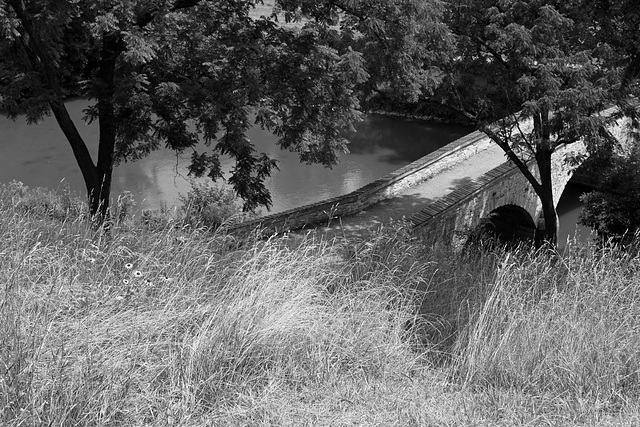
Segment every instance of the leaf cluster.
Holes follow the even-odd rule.
[[[450,79],[442,95],[445,101],[463,110],[478,123],[489,123],[521,111],[523,116],[533,116],[553,112],[550,128],[542,130],[543,134],[557,134],[559,140],[571,139],[561,134],[565,124],[594,113],[613,102],[615,89],[623,68],[623,63],[617,63],[623,56],[610,45],[610,40],[601,38],[593,26],[593,13],[586,13],[582,2],[534,1],[509,0],[505,1],[484,0],[480,1],[450,1],[447,18],[456,37],[457,49],[447,65]]]
[[[638,172],[640,168],[640,151],[639,147],[635,147],[626,155],[617,155],[612,158],[612,164],[610,168],[601,172],[602,179],[596,190],[585,194],[581,198],[583,208],[579,219],[580,223],[595,230],[602,240],[625,245],[634,241],[635,235],[640,229],[640,176]]]

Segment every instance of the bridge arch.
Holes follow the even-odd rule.
[[[499,207],[493,210],[486,216],[480,219],[478,224],[472,233],[472,237],[492,237],[504,243],[516,243],[526,241],[531,241],[535,238],[536,230],[536,224],[528,211],[522,207],[514,204],[507,204]]]

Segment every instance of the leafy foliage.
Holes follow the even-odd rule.
[[[557,226],[551,169],[551,155],[560,145],[584,141],[592,153],[617,141],[605,130],[615,116],[598,114],[607,106],[624,102],[627,96],[639,92],[635,76],[629,80],[622,92],[624,72],[634,54],[631,45],[621,43],[620,33],[602,31],[605,24],[611,29],[613,21],[600,11],[600,7],[624,2],[558,1],[484,0],[480,1],[450,0],[446,19],[456,37],[456,48],[445,67],[448,71],[446,81],[438,95],[443,103],[457,109],[501,147],[529,181],[542,203],[542,213],[546,223],[546,240],[556,241]],[[611,6],[617,13],[614,19],[625,19],[630,10]],[[533,172],[526,166],[531,160],[539,169]],[[634,111],[623,107],[625,113]]]
[[[203,183],[192,181],[191,186],[191,190],[185,195],[181,195],[180,200],[183,206],[180,208],[181,218],[185,225],[189,225],[195,227],[206,227],[212,229],[216,229],[225,222],[234,218],[242,220],[247,220],[254,216],[254,213],[243,213],[240,205],[238,205],[236,196],[230,189],[222,187],[213,187]]]
[[[56,194],[46,189],[38,188],[31,189],[21,182],[14,180],[7,184],[4,184],[0,190],[0,194],[3,199],[12,201],[13,208],[25,218],[48,219],[61,222],[67,221],[70,218],[82,218],[86,217],[86,206],[82,205],[76,198],[72,196],[68,187],[62,189],[61,194]]]
[[[263,182],[277,166],[275,160],[265,153],[257,153],[245,132],[254,122],[279,137],[279,147],[298,153],[302,162],[335,165],[338,152],[347,150],[344,135],[361,116],[360,101],[375,91],[398,92],[398,96],[414,96],[429,92],[437,82],[430,67],[437,56],[429,46],[443,43],[446,28],[440,23],[437,2],[364,0],[354,1],[280,1],[273,15],[256,17],[252,10],[259,0],[188,0],[120,1],[0,0],[0,70],[0,109],[12,118],[24,114],[32,123],[53,112],[70,143],[85,180],[93,214],[107,211],[113,166],[122,161],[135,160],[163,146],[180,152],[192,151],[190,175],[223,179],[219,156],[228,156],[236,161],[227,181],[244,201],[244,210],[271,205],[271,198]],[[97,101],[86,110],[88,120],[100,120],[100,147],[95,164],[63,105],[68,95],[83,95]],[[284,25],[277,20],[284,16]]]
[[[638,172],[640,168],[640,149],[636,147],[627,156],[619,155],[613,158],[611,169],[605,172],[601,183],[596,191],[587,193],[581,197],[583,207],[579,220],[581,224],[593,228],[600,238],[616,243],[627,244],[635,240],[634,236],[640,229],[640,176]]]
[[[640,6],[633,0],[441,0],[278,0],[271,15],[257,17],[253,10],[260,0],[191,0],[115,1],[0,0],[0,109],[11,117],[24,114],[33,123],[52,111],[68,139],[85,180],[92,214],[107,212],[113,166],[121,161],[136,160],[163,146],[179,152],[191,152],[190,175],[227,180],[248,211],[272,203],[264,181],[278,166],[267,153],[257,153],[246,132],[254,123],[276,134],[280,148],[298,153],[301,162],[335,165],[339,152],[348,149],[343,135],[361,117],[363,104],[379,94],[395,103],[430,99],[460,113],[492,138],[525,175],[542,202],[542,216],[547,219],[545,239],[554,241],[557,227],[551,175],[551,155],[559,145],[584,140],[593,152],[616,141],[604,128],[614,117],[597,114],[605,107],[619,103],[621,114],[637,116],[626,100],[639,94],[637,80],[640,73],[639,32]],[[96,101],[86,112],[88,120],[100,120],[100,144],[95,164],[64,106],[64,98],[72,94],[86,96]],[[230,156],[236,163],[227,177],[221,169],[220,156]],[[533,161],[539,169],[532,172],[526,163]]]

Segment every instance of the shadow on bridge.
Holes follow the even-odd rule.
[[[408,193],[384,200],[356,214],[337,218],[327,218],[326,223],[306,228],[299,232],[305,233],[312,229],[323,238],[328,240],[335,239],[343,240],[349,243],[355,243],[369,239],[383,227],[389,227],[393,221],[405,220],[409,221],[416,214],[431,206],[442,208],[444,204],[442,199],[445,195],[467,190],[478,186],[480,180],[467,177],[453,179],[445,188],[438,188],[439,197],[424,197],[424,192],[407,190]],[[494,209],[486,216],[480,219],[473,228],[455,230],[463,237],[470,242],[479,239],[492,238],[504,243],[517,243],[525,241],[533,241],[535,237],[536,225],[530,214],[522,207],[512,204],[506,204]]]
[[[342,239],[352,243],[368,239],[382,227],[389,227],[391,222],[403,220],[409,221],[412,216],[421,211],[427,206],[440,204],[443,196],[476,184],[477,180],[467,177],[453,179],[445,186],[435,184],[429,193],[438,193],[439,197],[428,197],[419,189],[408,189],[405,194],[395,196],[381,201],[353,215],[331,218],[328,214],[326,222],[307,227],[298,232],[305,233],[313,230],[325,239]],[[422,185],[429,186],[428,182]]]

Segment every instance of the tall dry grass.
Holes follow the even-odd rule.
[[[439,242],[417,241],[402,224],[390,226],[347,250],[340,243],[323,241],[312,235],[270,239],[242,238],[181,226],[189,222],[152,218],[117,222],[108,233],[89,227],[82,202],[11,184],[0,186],[0,392],[0,426],[251,425],[374,425],[497,426],[561,425],[626,426],[640,423],[639,386],[638,256],[612,249],[576,248],[564,254],[526,249],[488,251],[473,247],[461,252]]]
[[[495,281],[457,343],[457,359],[452,370],[464,385],[472,387],[505,389],[536,396],[552,396],[556,399],[588,407],[595,412],[619,410],[630,405],[636,407],[640,394],[640,260],[637,256],[618,249],[600,249],[592,248],[573,249],[561,256],[527,251],[521,251],[506,257],[500,267]]]
[[[108,234],[90,228],[81,218],[62,220],[47,213],[58,206],[30,203],[28,210],[21,202],[21,187],[3,187],[0,229],[4,237],[0,243],[0,280],[2,284],[0,332],[0,424],[9,425],[185,425],[249,423],[276,416],[278,412],[263,414],[249,410],[246,403],[272,392],[291,398],[303,389],[312,395],[335,385],[402,377],[422,368],[408,343],[406,325],[415,312],[415,302],[396,287],[400,270],[370,263],[365,274],[341,260],[337,247],[305,238],[292,249],[280,240],[239,242],[231,236],[168,227],[153,231],[129,224],[115,224]]]

